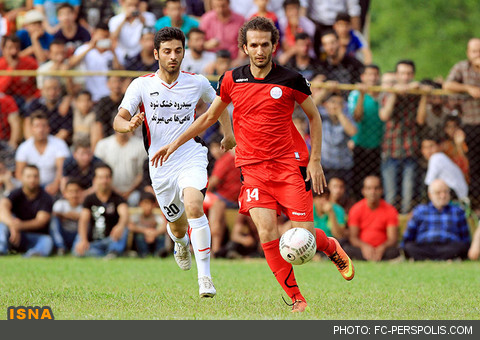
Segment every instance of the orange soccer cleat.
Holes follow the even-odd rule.
[[[330,260],[334,263],[341,274],[346,280],[352,280],[355,274],[353,263],[349,257],[346,253],[342,248],[339,243],[336,239],[332,237],[335,243],[336,249],[334,253],[330,257],[329,255]]]
[[[308,306],[306,302],[302,300],[297,300],[293,303],[291,312],[294,313],[299,313],[304,312],[307,308]]]

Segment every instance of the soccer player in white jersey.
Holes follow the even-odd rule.
[[[185,131],[195,120],[195,107],[200,99],[210,103],[215,99],[216,95],[208,80],[203,76],[179,71],[185,50],[185,37],[181,30],[166,26],[156,33],[154,45],[154,58],[159,61],[159,70],[155,73],[145,75],[136,79],[129,85],[114,121],[114,130],[127,134],[142,125],[145,146],[151,160],[157,150],[173,141]],[[203,211],[203,191],[207,184],[207,148],[196,140],[192,139],[179,148],[163,166],[157,168],[150,165],[150,174],[153,186],[159,205],[168,221],[167,231],[175,243],[174,254],[177,263],[181,269],[187,270],[191,268],[190,241],[193,247],[197,264],[200,297],[212,297],[217,294],[210,275],[210,248],[211,236],[208,221]],[[229,116],[226,110],[219,119],[224,131],[223,148],[229,149],[236,145]]]

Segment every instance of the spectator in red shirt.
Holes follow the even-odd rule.
[[[21,137],[21,123],[16,102],[12,97],[4,94],[0,92],[0,140],[6,141],[14,150],[17,147]]]
[[[215,163],[211,177],[209,179],[207,190],[212,192],[218,197],[209,209],[209,218],[211,230],[212,244],[212,251],[214,254],[220,250],[226,228],[224,218],[226,209],[238,209],[238,198],[241,187],[240,175],[241,177],[240,169],[235,167],[235,157],[233,151],[227,151]]]
[[[364,179],[362,193],[365,198],[358,202],[350,209],[348,220],[350,234],[349,243],[343,247],[350,257],[362,260],[373,261],[387,260],[395,258],[400,255],[397,244],[398,238],[398,213],[395,208],[382,199],[382,185],[379,177],[375,176],[369,176]]]
[[[2,76],[0,79],[0,92],[12,96],[20,109],[20,114],[24,111],[26,102],[39,97],[39,92],[37,89],[35,81],[35,77],[15,76]],[[38,64],[34,58],[28,56],[24,57],[20,57],[20,40],[16,35],[5,36],[2,45],[2,49],[3,57],[0,58],[0,70],[35,70],[38,68]]]

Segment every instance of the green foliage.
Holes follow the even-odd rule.
[[[446,77],[451,67],[457,62],[466,58],[465,51],[468,40],[473,37],[480,37],[480,8],[478,0],[421,0],[415,1],[393,0],[372,0],[370,8],[371,19],[370,36],[373,59],[381,68],[383,72],[393,70],[397,61],[401,59],[413,59],[417,66],[417,79],[432,78],[439,76]]]
[[[79,259],[68,257],[23,259],[19,256],[0,257],[1,278],[0,283],[0,318],[5,319],[7,306],[50,306],[56,319],[258,319],[377,319],[478,319],[480,312],[478,301],[478,288],[480,284],[480,266],[475,262],[374,263],[356,262],[356,277],[350,282],[345,282],[330,261],[312,262],[295,268],[297,281],[310,307],[309,311],[300,315],[290,313],[290,309],[281,299],[282,295],[286,297],[263,259],[246,261],[212,260],[212,271],[218,294],[214,299],[199,300],[195,264],[189,272],[183,272],[177,267],[173,259],[134,259],[124,258],[108,261],[97,259]]]

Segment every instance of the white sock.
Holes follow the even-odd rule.
[[[186,246],[189,244],[189,240],[188,233],[185,233],[185,236],[181,238],[178,238],[174,235],[173,234],[170,228],[170,224],[167,224],[167,231],[171,239],[175,242],[180,244],[184,246]]]
[[[189,225],[191,229],[191,240],[192,246],[194,250],[195,258],[197,264],[198,276],[199,278],[203,276],[211,277],[210,270],[210,266],[211,236],[209,224],[206,216],[204,215],[200,217],[195,219],[188,219]]]

